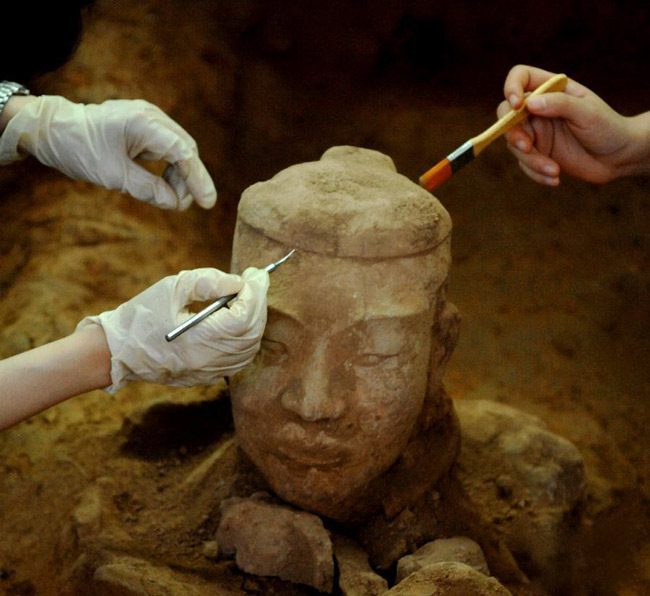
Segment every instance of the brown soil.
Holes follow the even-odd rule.
[[[399,170],[411,178],[492,122],[506,65],[521,58],[506,44],[478,58],[461,27],[467,22],[450,8],[436,22],[449,23],[448,42],[466,50],[462,55],[445,54],[454,68],[413,61],[413,30],[432,19],[416,1],[410,22],[388,7],[380,20],[359,9],[339,16],[351,29],[319,28],[329,18],[322,9],[303,12],[304,24],[283,3],[243,2],[118,1],[98,1],[76,58],[60,72],[37,83],[36,91],[88,102],[115,97],[142,97],[160,105],[193,134],[221,192],[219,206],[212,212],[163,213],[128,198],[68,180],[31,162],[0,170],[0,356],[7,356],[69,333],[80,318],[114,306],[165,275],[184,268],[211,265],[227,269],[237,197],[246,186],[294,163],[315,159],[331,145],[350,144],[375,148],[392,156]],[[454,399],[488,398],[540,415],[552,430],[574,442],[586,458],[589,486],[583,521],[575,536],[575,558],[562,591],[569,594],[650,594],[650,461],[650,375],[647,363],[650,322],[650,211],[647,180],[629,179],[598,187],[566,179],[557,190],[538,187],[521,174],[502,143],[497,143],[436,192],[455,222],[450,296],[463,316],[461,339],[449,367],[446,386]],[[227,449],[231,431],[227,404],[218,399],[219,388],[183,390],[135,384],[112,398],[100,392],[79,396],[0,435],[0,587],[8,594],[84,593],[70,582],[78,550],[70,516],[89,486],[100,486],[111,501],[111,510],[139,548],[179,571],[197,568],[225,592],[302,593],[280,581],[263,584],[242,576],[227,562],[212,563],[202,555],[202,543],[212,538],[220,494],[188,489],[182,481],[216,447]],[[632,79],[628,88],[612,88],[584,67],[585,81],[625,114],[647,109],[649,97]],[[210,473],[220,475],[224,495],[233,479],[233,454],[227,451]],[[551,31],[535,38],[542,49],[571,17],[564,10],[563,20],[546,20]],[[586,36],[598,33],[598,15],[585,25]],[[145,419],[124,426],[125,418],[149,409]],[[169,404],[150,410],[161,399]]]

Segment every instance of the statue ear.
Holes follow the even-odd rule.
[[[461,318],[458,309],[451,302],[445,302],[440,312],[437,323],[432,330],[432,350],[431,355],[429,389],[431,390],[441,384],[446,365],[452,354],[458,340],[460,329]]]

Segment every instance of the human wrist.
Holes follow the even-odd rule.
[[[650,112],[646,112],[635,116],[626,118],[626,122],[629,140],[627,144],[627,149],[622,157],[618,170],[617,177],[632,176],[646,176],[650,175]]]
[[[98,324],[88,324],[80,328],[77,328],[71,337],[76,342],[84,348],[79,352],[83,354],[85,360],[83,369],[85,377],[86,390],[101,389],[108,387],[111,383],[111,355],[106,336],[102,327]]]
[[[25,96],[21,95],[14,95],[9,100],[0,114],[0,134],[2,133],[10,120],[26,105],[37,99],[37,97],[32,95]]]

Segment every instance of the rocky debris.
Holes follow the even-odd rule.
[[[250,498],[230,498],[222,502],[222,518],[217,533],[216,539],[223,554],[234,555],[238,567],[248,573],[266,576],[276,576],[282,579],[311,586],[323,592],[331,592],[333,588],[334,565],[332,542],[320,518],[315,515],[265,501],[262,497],[254,496]]]
[[[447,561],[429,564],[410,575],[386,593],[386,596],[504,596],[510,596],[512,592],[508,590],[493,577],[489,577],[464,563]]]
[[[509,586],[525,586],[529,580],[519,567],[497,528],[494,524],[486,522],[476,506],[471,502],[457,477],[453,472],[448,478],[438,483],[435,491],[430,491],[411,508],[405,510],[393,519],[386,519],[383,515],[375,517],[357,531],[356,537],[369,554],[371,564],[376,568],[387,570],[401,558],[416,551],[419,546],[445,536],[468,536],[480,545],[490,569],[491,573]]]
[[[202,552],[204,557],[210,560],[217,560],[220,555],[220,551],[218,543],[215,539],[210,541],[203,541]]]
[[[593,518],[610,510],[619,503],[622,495],[628,494],[638,486],[638,474],[611,434],[602,423],[588,413],[574,410],[559,413],[549,409],[543,418],[553,425],[553,431],[571,440],[579,450],[584,459],[587,481],[585,511],[586,516]]]
[[[343,596],[379,596],[387,591],[388,585],[385,579],[373,571],[368,560],[368,553],[356,542],[339,534],[333,537],[335,559],[338,565],[339,579],[339,588]]]
[[[576,447],[565,439],[548,431],[541,419],[505,405],[485,400],[462,400],[455,403],[461,424],[463,443],[458,465],[458,475],[470,499],[485,519],[499,529],[516,558],[524,565],[524,569],[529,575],[542,577],[545,585],[550,586],[562,575],[563,566],[567,565],[567,536],[571,526],[571,514],[575,512],[583,497],[586,483],[583,459]]]
[[[486,575],[489,575],[489,569],[480,546],[474,541],[467,537],[459,536],[451,538],[435,540],[424,545],[414,553],[399,559],[397,567],[397,582],[401,581],[413,573],[430,564],[441,562],[458,562],[463,563]]]
[[[116,556],[103,565],[97,568],[92,577],[92,589],[88,592],[98,596],[168,596],[172,594],[181,594],[185,596],[205,596],[215,593],[213,584],[195,575],[181,573],[166,566],[158,566],[144,560],[126,556]],[[238,593],[219,587],[219,594],[234,594]]]
[[[439,522],[439,494],[435,491],[431,491],[422,498],[414,507],[405,509],[394,518],[388,519],[383,515],[377,515],[358,528],[357,538],[369,554],[369,558],[373,567],[382,570],[387,570],[402,557],[413,552],[417,549],[417,545],[432,540],[441,535],[441,526]]]
[[[135,542],[122,526],[117,509],[114,502],[109,496],[115,489],[115,484],[113,479],[109,477],[101,477],[93,484],[87,487],[81,495],[77,505],[71,514],[71,526],[78,545],[82,551],[88,549],[94,552],[106,549],[125,550],[131,549],[135,546]]]

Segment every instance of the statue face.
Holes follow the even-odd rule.
[[[422,262],[410,263],[416,259],[376,261],[331,258],[303,252],[273,276],[269,298],[268,321],[260,352],[254,362],[232,381],[233,413],[240,444],[280,496],[307,509],[313,494],[322,499],[340,499],[355,495],[396,461],[411,436],[425,397],[431,358],[433,314],[432,298],[438,289],[422,285]]]

